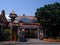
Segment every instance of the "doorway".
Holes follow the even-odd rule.
[[[26,39],[27,38],[37,38],[37,29],[35,28],[33,29],[32,27],[31,29],[27,28],[26,27],[24,34]]]
[[[17,41],[17,38],[18,26],[13,26],[12,31],[12,41]]]

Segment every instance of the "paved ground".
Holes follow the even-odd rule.
[[[13,42],[15,41],[11,42],[13,41],[8,41],[0,42],[0,45],[60,45],[60,42],[48,42],[37,39],[30,39],[26,42]]]

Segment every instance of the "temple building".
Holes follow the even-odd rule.
[[[43,33],[42,26],[41,27],[40,23],[38,23],[36,18],[33,16],[25,16],[25,14],[22,15],[24,16],[17,16],[13,22],[12,22],[10,18],[9,22],[9,26],[11,30],[12,33],[15,33],[13,34],[12,35],[11,40],[15,41],[20,39],[20,37],[29,38],[36,38],[40,39],[38,38],[43,37]],[[11,15],[14,15],[12,16],[13,18],[15,14],[16,15],[13,10],[11,13]]]
[[[16,16],[18,15],[14,13],[16,12],[12,11],[9,15],[10,19],[8,21],[5,16],[5,11],[3,10],[0,16],[0,32],[3,33],[2,31],[6,29],[8,29],[10,31],[10,35],[9,39],[12,41],[17,41],[21,39],[22,38],[38,38],[39,39],[43,37],[43,29],[40,23],[38,23],[36,18],[33,16],[25,16],[25,14],[22,15],[24,16]],[[20,39],[20,37],[21,37],[21,38]]]
[[[39,31],[39,28],[40,24],[38,23],[37,22],[36,18],[33,16],[19,16],[17,17],[19,20],[20,29],[23,30],[25,37],[26,38],[39,38],[39,33],[38,35]]]
[[[0,41],[5,40],[1,38],[3,38],[3,31],[8,28],[8,22],[5,16],[5,11],[3,9],[0,15]]]

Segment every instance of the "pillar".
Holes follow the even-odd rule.
[[[3,26],[1,26],[1,32],[3,35]]]
[[[41,41],[43,38],[43,31],[44,30],[40,29],[40,37]]]
[[[12,41],[12,25],[10,28],[10,41]]]
[[[39,28],[37,28],[37,36],[38,40],[40,35],[39,34],[39,31],[40,33]]]
[[[21,27],[18,27],[18,42],[20,38],[19,37],[20,29],[19,28]]]

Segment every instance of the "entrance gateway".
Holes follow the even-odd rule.
[[[16,41],[20,39],[20,36],[24,37],[23,36],[25,37],[23,38],[38,38],[39,39],[41,35],[40,35],[41,33],[42,35],[43,31],[42,29],[42,33],[41,32],[40,26],[35,26],[37,25],[33,26],[35,25],[26,25],[20,26],[16,23],[13,23],[13,26],[10,26],[11,31],[10,29],[11,35],[11,41]],[[11,25],[11,24],[10,23],[10,25]]]
[[[29,25],[25,25],[21,27],[19,31],[20,31],[19,34],[20,37],[21,33],[22,32],[25,38],[39,38],[40,34],[39,32],[40,32],[39,26],[35,26]]]
[[[20,36],[24,36],[24,38],[38,38],[39,40],[40,36],[40,32],[41,32],[40,26],[36,25],[25,25],[19,26],[18,23],[12,23],[10,25],[12,24],[12,26],[10,26],[10,27],[11,31],[10,29],[11,35],[11,41],[16,41],[20,39]]]
[[[25,38],[37,38],[37,29],[35,28],[36,29],[31,28],[30,30],[30,28],[26,28],[24,32],[24,33]]]

